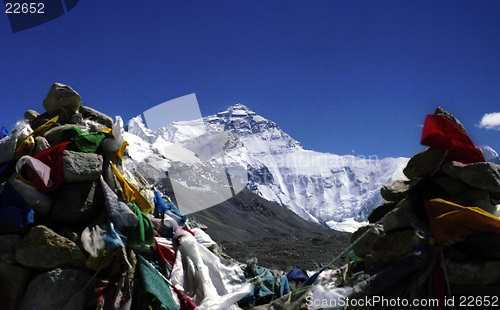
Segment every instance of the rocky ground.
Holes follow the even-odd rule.
[[[221,242],[224,252],[236,260],[245,263],[249,258],[256,257],[258,260],[258,265],[272,269],[285,271],[289,271],[296,268],[300,268],[312,271],[320,268],[332,260],[349,246],[350,242],[350,233],[336,232],[329,236],[324,236],[308,238],[272,238],[268,237],[258,240],[231,242]],[[345,263],[347,258],[347,254],[340,257],[334,265],[339,266]]]

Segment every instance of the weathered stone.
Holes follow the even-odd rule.
[[[46,138],[41,136],[39,136],[35,138],[35,145],[33,151],[33,153],[37,153],[38,152],[46,149],[50,147],[50,145]]]
[[[442,168],[445,173],[450,176],[458,179],[471,186],[472,187],[486,191],[498,193],[500,192],[500,165],[488,162],[482,162],[465,165],[459,162],[449,162],[444,164]]]
[[[426,177],[439,168],[444,158],[446,151],[444,150],[432,148],[428,148],[416,154],[411,158],[406,166],[403,171],[404,175],[410,179]]]
[[[441,115],[445,117],[449,120],[455,125],[463,132],[466,134],[467,132],[465,128],[461,122],[457,119],[450,113],[446,111],[440,107],[437,107],[434,114]]]
[[[391,211],[395,208],[397,204],[393,202],[388,202],[374,209],[368,217],[369,224],[370,223],[375,223],[382,219],[387,213]]]
[[[33,110],[27,110],[24,115],[24,119],[28,121],[31,121],[38,117],[40,114],[37,112]]]
[[[22,299],[19,306],[19,310],[59,310],[69,301],[74,294],[84,289],[85,285],[91,280],[91,276],[80,270],[72,269],[67,269],[63,270],[59,268],[48,272],[40,274],[29,283],[26,293]]]
[[[384,234],[381,224],[369,224],[369,225],[361,227],[355,232],[352,234],[351,239],[352,249],[357,256],[363,258],[367,255],[371,253],[372,247],[376,240],[380,239]]]
[[[432,180],[435,184],[441,188],[446,194],[447,197],[453,197],[461,194],[461,193],[470,189],[470,187],[463,182],[455,178],[453,178],[448,176],[444,176],[442,177],[436,178]]]
[[[101,186],[98,181],[90,181],[84,182],[63,183],[54,191],[53,200],[49,217],[54,221],[64,223],[87,224],[99,214],[104,205],[104,199]]]
[[[54,145],[58,144],[62,142],[62,133],[64,129],[71,128],[75,127],[84,130],[87,128],[85,126],[72,124],[65,124],[63,125],[54,127],[47,131],[43,136],[46,138],[50,145]]]
[[[20,227],[12,225],[5,223],[0,223],[0,234],[21,234],[26,233],[27,228],[25,227]]]
[[[0,261],[2,261],[8,264],[16,264],[17,262],[15,258],[15,251],[17,247],[20,243],[22,238],[20,235],[14,234],[10,234],[6,235],[0,235]]]
[[[446,262],[446,268],[450,285],[451,284],[464,285],[486,285],[499,284],[500,282],[500,260],[478,260],[462,262],[452,261],[450,260]]]
[[[47,215],[49,213],[52,202],[50,196],[42,192],[38,191],[35,187],[28,184],[18,179],[14,179],[10,181],[12,185],[17,192],[21,193],[28,204],[32,207],[34,211],[43,215]]]
[[[73,226],[69,226],[65,225],[67,226],[59,226],[57,229],[56,233],[78,244],[82,243],[81,242],[80,234],[82,229],[78,229]]]
[[[107,127],[108,128],[112,128],[113,126],[113,119],[107,115],[89,107],[83,106],[80,109],[80,113],[82,114],[83,118],[98,122],[99,123]]]
[[[8,264],[0,261],[0,298],[1,304],[0,309],[4,310],[11,310],[18,309],[19,303],[25,292],[28,286],[29,280],[32,275],[32,271],[28,269],[18,265]]]
[[[500,235],[491,233],[476,233],[468,236],[461,242],[454,244],[453,248],[457,249],[463,252],[468,254],[468,256],[478,259],[500,259]]]
[[[378,265],[385,265],[393,263],[401,257],[412,252],[415,246],[425,244],[425,242],[417,236],[413,230],[406,230],[384,235],[384,236],[375,241],[372,247],[371,256],[374,262]]]
[[[409,189],[410,185],[408,181],[400,180],[396,180],[384,185],[381,189],[381,195],[386,201],[390,201],[398,203],[400,201],[406,197],[408,189]]]
[[[364,257],[364,264],[366,269],[368,269],[372,267],[376,266],[376,263],[374,262],[372,257],[371,254],[369,254]]]
[[[82,114],[80,112],[76,112],[78,113],[73,114],[68,122],[68,123],[73,124],[78,124],[82,122],[83,118]]]
[[[419,221],[416,215],[412,211],[412,207],[410,202],[408,198],[405,198],[398,204],[394,210],[386,214],[386,216],[382,219],[383,229],[386,233],[396,229],[405,228],[412,228]]]
[[[43,113],[37,116],[33,119],[29,121],[29,124],[33,130],[35,130],[39,127],[47,122],[51,119],[53,118],[46,112]]]
[[[44,270],[50,270],[54,268],[66,268],[70,267],[81,268],[85,266],[86,257],[79,247],[72,241],[57,234],[53,231],[45,226],[40,225],[32,228],[22,240],[16,250],[15,256],[17,261],[24,266],[35,269]]]
[[[469,204],[480,208],[489,213],[497,217],[500,217],[500,208],[496,204],[492,203],[489,192],[481,190],[469,190],[462,193],[455,197]]]
[[[93,181],[98,179],[102,173],[103,165],[103,159],[101,155],[90,153],[76,152],[65,150],[63,156],[63,160],[64,182],[72,182]]]
[[[59,83],[54,83],[50,89],[46,97],[43,101],[43,106],[49,114],[49,115],[54,116],[63,114],[68,115],[72,115],[80,109],[82,102],[80,95],[70,87],[66,85]]]
[[[497,204],[500,203],[500,193],[491,193],[490,191],[490,196],[492,200],[496,202]]]

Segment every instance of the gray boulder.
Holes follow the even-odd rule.
[[[40,225],[34,227],[24,236],[15,253],[16,260],[25,267],[41,270],[50,270],[56,268],[66,268],[70,267],[79,268],[85,268],[86,257],[80,248],[72,241],[57,234],[53,231],[45,226]]]
[[[33,153],[37,153],[38,152],[46,149],[50,147],[50,145],[46,138],[42,136],[39,136],[35,138],[35,145],[33,151]]]
[[[18,179],[13,179],[11,182],[12,186],[16,189],[17,192],[21,193],[26,201],[33,209],[36,212],[43,215],[47,215],[50,210],[52,201],[50,196],[42,192],[37,190],[35,187],[28,184]]]
[[[414,228],[419,221],[416,215],[412,211],[412,207],[410,202],[408,198],[405,198],[397,205],[395,209],[385,215],[386,216],[382,219],[383,229],[386,232],[388,232],[402,228]]]
[[[396,180],[384,185],[381,189],[381,196],[387,201],[395,202],[397,203],[406,197],[408,189],[410,188],[410,186],[409,182],[402,180]]]
[[[39,127],[47,122],[54,117],[51,116],[46,112],[43,113],[38,115],[34,118],[35,119],[29,120],[29,124],[33,130],[35,130]]]
[[[374,209],[368,217],[369,224],[370,223],[375,223],[380,221],[387,213],[391,211],[395,208],[397,204],[393,202],[388,202]]]
[[[447,196],[448,197],[453,197],[459,195],[464,192],[470,189],[470,187],[463,182],[455,178],[453,178],[448,176],[444,176],[442,177],[434,178],[433,180],[434,184],[435,184],[443,190]]]
[[[433,172],[439,168],[443,160],[446,153],[446,150],[437,149],[433,148],[428,148],[416,154],[411,158],[406,166],[403,171],[404,175],[410,179],[427,177]]]
[[[500,165],[488,162],[482,162],[465,165],[459,162],[449,162],[444,164],[442,168],[445,173],[450,176],[460,180],[472,187],[489,192],[500,193]]]
[[[67,269],[63,270],[59,268],[43,273],[34,278],[29,284],[26,293],[22,299],[19,306],[19,310],[59,310],[77,293],[83,290],[86,284],[91,280],[91,276],[80,270],[72,269]]]
[[[80,112],[83,118],[86,119],[94,121],[103,125],[109,128],[113,128],[113,119],[107,115],[103,113],[89,107],[83,106],[80,108]]]
[[[3,310],[11,310],[18,309],[19,303],[25,292],[33,272],[28,269],[18,265],[10,264],[0,261],[0,296],[1,304],[0,308]]]
[[[455,197],[466,202],[467,203],[480,208],[489,213],[497,217],[500,217],[500,210],[497,205],[492,203],[489,192],[483,191],[484,190],[472,189],[474,190],[465,191]]]
[[[82,114],[80,112],[76,112],[78,113],[73,114],[69,120],[68,123],[73,124],[78,124],[82,122],[83,120]]]
[[[498,260],[479,260],[460,262],[451,260],[446,262],[446,267],[450,284],[467,285],[491,285],[500,283],[500,261]]]
[[[38,117],[40,114],[37,112],[33,110],[27,110],[24,115],[24,119],[28,121],[31,121]]]
[[[370,256],[377,265],[385,265],[395,263],[400,258],[412,252],[415,246],[422,245],[426,242],[420,238],[413,230],[406,230],[384,235],[384,236],[374,242]]]
[[[0,235],[0,261],[1,261],[8,264],[16,264],[17,262],[15,258],[15,251],[18,246],[20,243],[22,238],[20,235],[14,234],[9,234],[5,235]]]
[[[478,233],[467,236],[462,242],[454,244],[452,247],[464,253],[467,253],[469,257],[472,257],[478,259],[483,259],[500,260],[500,235],[491,233]]]
[[[43,101],[43,107],[45,108],[49,115],[53,116],[62,115],[71,116],[80,109],[82,102],[80,95],[69,86],[59,83],[54,83],[50,89],[46,97]]]
[[[351,239],[352,249],[358,257],[363,258],[370,254],[372,249],[373,244],[385,234],[382,228],[382,225],[378,224],[369,224],[369,225],[361,227],[355,232],[352,234]]]
[[[49,216],[54,221],[62,223],[87,224],[95,218],[101,211],[104,206],[104,198],[100,184],[96,181],[83,182],[63,183],[54,191],[53,200]]]
[[[71,182],[94,181],[98,179],[102,173],[103,165],[103,159],[101,155],[90,153],[86,153],[64,150],[63,160],[64,182]]]

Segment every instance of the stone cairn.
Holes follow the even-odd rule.
[[[85,227],[106,212],[106,201],[101,184],[101,178],[110,184],[116,184],[109,162],[113,162],[119,170],[122,168],[119,153],[123,141],[118,141],[119,129],[110,117],[91,108],[82,105],[81,96],[70,87],[59,83],[54,83],[42,104],[46,111],[43,115],[31,110],[25,113],[24,120],[18,122],[11,135],[0,141],[0,162],[16,163],[1,170],[1,179],[0,191],[10,186],[20,193],[32,211],[23,210],[9,218],[0,218],[0,310],[23,309],[72,309],[68,302],[76,293],[81,292],[80,301],[85,300],[85,305],[75,302],[78,309],[96,308],[97,303],[93,290],[103,285],[103,281],[93,277],[96,271],[89,268],[89,255],[83,248],[80,237]],[[33,185],[34,180],[33,169],[25,169],[29,162],[19,163],[25,155],[33,155],[63,142],[63,130],[73,126],[87,133],[95,133],[106,129],[108,133],[98,152],[81,152],[70,150],[64,150],[62,160],[62,171],[56,172],[60,175],[50,175],[51,179],[62,179],[57,188],[51,191],[39,191]],[[11,206],[10,198],[2,195],[2,207]],[[8,219],[21,219],[11,223]],[[119,192],[118,187],[114,187],[115,192]],[[122,120],[117,118],[117,123]]]
[[[363,287],[361,295],[416,298],[440,298],[442,302],[455,296],[455,307],[466,296],[498,296],[500,292],[500,222],[498,218],[500,214],[500,165],[489,162],[479,162],[464,164],[457,161],[447,161],[446,157],[450,150],[430,147],[411,157],[403,172],[408,179],[394,181],[381,188],[381,195],[387,202],[373,211],[369,218],[369,225],[362,227],[352,235],[351,244],[356,258],[347,266],[346,283],[354,286]],[[456,203],[462,207],[439,214],[430,202],[437,199],[442,199]],[[441,115],[450,121],[465,134],[465,128],[455,117],[438,107],[434,115]],[[471,216],[463,216],[440,223],[441,217],[450,218],[464,207],[475,209]],[[430,220],[438,216],[439,220]]]

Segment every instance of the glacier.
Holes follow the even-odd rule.
[[[155,170],[159,178],[163,169],[167,170],[172,168],[172,163],[181,162],[186,166],[196,167],[197,174],[206,176],[206,180],[213,178],[203,165],[209,163],[216,166],[242,167],[246,170],[248,181],[244,185],[256,194],[291,210],[306,220],[324,225],[336,230],[353,231],[364,224],[371,211],[384,202],[380,194],[380,188],[391,181],[398,179],[405,180],[402,170],[408,162],[408,158],[383,158],[323,153],[304,149],[299,142],[283,131],[276,123],[257,114],[242,104],[236,104],[225,111],[196,120],[173,122],[155,131],[148,130],[140,115],[133,118],[126,125],[126,139],[131,144],[129,154],[133,160],[142,164],[153,165],[147,169]],[[186,182],[185,186],[194,190],[202,191],[202,184],[190,184]]]

